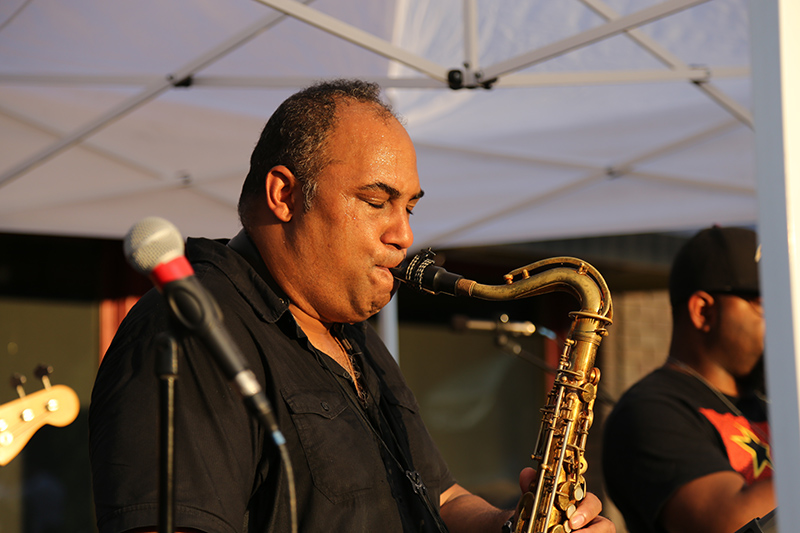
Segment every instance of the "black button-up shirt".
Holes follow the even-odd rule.
[[[372,329],[365,324],[343,325],[337,331],[359,368],[368,397],[359,399],[345,370],[313,347],[288,311],[288,300],[273,282],[252,243],[242,232],[229,246],[217,241],[190,238],[186,250],[201,283],[219,302],[226,325],[267,394],[288,447],[296,484],[300,531],[382,531],[437,531],[433,521],[406,474],[419,471],[433,509],[438,510],[439,495],[455,483],[419,415],[418,405],[390,354]],[[250,415],[198,340],[172,325],[180,347],[179,372],[176,388],[175,445],[176,526],[211,532],[289,531],[290,521],[286,471],[269,436]],[[90,409],[91,454],[98,525],[102,533],[158,524],[158,380],[155,374],[155,337],[171,323],[162,296],[154,290],[145,295],[124,320],[98,371]]]

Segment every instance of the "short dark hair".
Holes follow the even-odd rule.
[[[380,99],[380,85],[362,80],[337,79],[317,83],[298,92],[286,99],[270,117],[251,156],[249,172],[244,182],[238,205],[239,218],[244,228],[248,228],[252,214],[259,206],[257,200],[263,197],[265,178],[270,169],[278,165],[285,165],[302,184],[305,210],[310,207],[316,193],[318,175],[329,163],[331,158],[325,149],[327,140],[336,122],[337,104],[344,101],[374,105],[377,113],[385,118],[397,118],[390,105]]]

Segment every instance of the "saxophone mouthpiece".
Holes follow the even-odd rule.
[[[442,293],[454,296],[458,294],[457,289],[457,283],[464,277],[449,272],[443,268],[435,265],[433,259],[435,252],[428,248],[405,260],[396,267],[389,269],[398,280],[409,285],[415,289],[433,294],[438,294]]]
[[[412,258],[406,257],[402,262],[395,267],[390,267],[389,270],[396,279],[402,282],[407,282],[405,278],[405,274],[409,264]]]

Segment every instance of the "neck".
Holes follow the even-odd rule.
[[[312,345],[341,364],[342,355],[343,350],[332,333],[332,324],[325,323],[318,318],[309,314],[304,311],[294,303],[289,303],[289,309],[299,326],[307,336]]]
[[[326,336],[331,335],[332,324],[326,323],[314,316],[307,313],[294,303],[292,301],[289,305],[289,309],[295,319],[303,330],[309,337],[313,336]]]
[[[701,328],[690,323],[684,317],[684,321],[676,320],[674,325],[669,352],[670,360],[681,362],[704,379],[711,386],[720,392],[729,396],[739,396],[740,392],[738,382],[723,363],[730,355],[726,353],[720,353],[720,349],[710,334]]]
[[[338,339],[332,333],[332,324],[324,323],[319,319],[306,313],[301,308],[290,302],[289,309],[299,326],[307,336],[311,344],[318,350],[332,359],[344,369],[348,372],[354,384],[357,393],[361,396],[361,389],[353,362],[351,360],[349,355]]]
[[[728,372],[723,368],[715,363],[706,359],[698,358],[693,359],[682,356],[676,356],[671,353],[669,360],[680,370],[686,372],[694,373],[701,377],[711,386],[723,394],[734,397],[740,396],[740,389],[737,380]]]

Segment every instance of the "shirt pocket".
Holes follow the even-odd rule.
[[[439,485],[445,474],[442,468],[446,468],[436,446],[419,413],[419,406],[412,392],[406,387],[401,384],[387,382],[388,390],[384,394],[382,399],[392,406],[392,410],[396,425],[396,434],[402,436],[398,439],[406,454],[410,453],[414,469],[421,474],[433,501],[437,501],[440,493]]]
[[[314,485],[321,492],[333,503],[338,503],[351,499],[357,495],[372,488],[375,483],[375,477],[384,470],[373,436],[369,430],[353,411],[346,398],[332,391],[285,391],[281,392],[287,405],[299,437]]]

